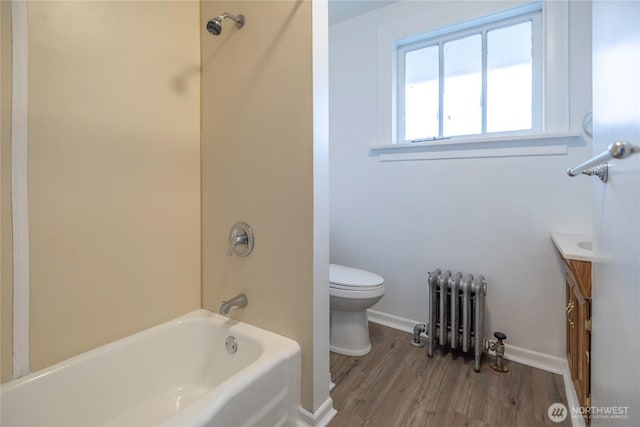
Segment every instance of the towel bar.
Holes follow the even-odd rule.
[[[608,163],[605,162],[610,159],[623,159],[640,152],[640,146],[635,146],[628,142],[618,141],[609,146],[607,150],[589,160],[582,163],[572,168],[567,169],[567,174],[572,177],[582,174],[589,175],[597,175],[603,183],[607,183],[608,173]]]

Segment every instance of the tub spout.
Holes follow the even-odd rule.
[[[222,301],[219,311],[220,314],[224,315],[228,314],[230,310],[245,307],[248,303],[247,297],[243,292],[230,300]]]

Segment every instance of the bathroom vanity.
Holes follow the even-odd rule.
[[[571,375],[578,399],[579,404],[583,407],[591,407],[590,384],[591,309],[592,302],[591,260],[593,255],[590,236],[579,235],[559,234],[553,233],[552,238],[566,268],[566,351]]]

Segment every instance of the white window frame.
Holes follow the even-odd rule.
[[[424,142],[445,139],[455,139],[484,136],[517,135],[524,135],[542,132],[542,38],[541,7],[534,11],[515,14],[511,17],[496,19],[491,16],[478,19],[457,25],[455,30],[446,29],[425,34],[422,40],[396,43],[396,54],[398,69],[397,73],[396,102],[397,119],[396,140],[398,144],[409,144],[417,142],[405,139],[405,61],[407,52],[433,46],[437,46],[439,50],[439,135],[434,140],[429,139]],[[486,38],[489,31],[499,29],[531,21],[532,40],[532,127],[527,129],[499,132],[487,132],[486,128],[487,124],[487,47]],[[482,109],[481,132],[476,134],[447,137],[443,137],[443,116],[444,60],[442,50],[445,43],[478,34],[482,36]]]
[[[569,82],[569,0],[542,0],[506,10],[494,10],[483,14],[476,11],[482,7],[482,3],[474,4],[474,8],[465,8],[460,11],[461,18],[456,22],[448,22],[440,19],[429,22],[422,16],[413,16],[403,20],[381,24],[378,28],[378,138],[370,143],[370,148],[382,160],[397,160],[508,156],[539,155],[554,155],[566,153],[567,144],[582,139],[582,132],[570,130]],[[407,144],[398,143],[397,85],[398,61],[397,53],[399,44],[406,44],[423,39],[425,34],[436,36],[468,28],[469,22],[480,23],[484,18],[496,21],[535,12],[541,10],[541,30],[540,34],[541,52],[541,87],[539,129],[528,134],[482,134],[428,142]],[[507,145],[518,142],[517,150],[510,150]],[[467,156],[464,149],[476,154]],[[458,150],[456,154],[450,150]]]

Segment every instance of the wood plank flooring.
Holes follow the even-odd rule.
[[[362,357],[349,357],[331,353],[330,360],[332,382],[336,384],[330,395],[338,412],[329,427],[354,427],[361,426],[384,427],[435,426],[469,426],[473,427],[498,426],[512,427],[519,426],[571,426],[570,416],[562,423],[554,423],[546,416],[549,405],[556,402],[567,404],[561,376],[507,361],[510,371],[504,374],[496,372],[489,367],[491,360],[488,356],[484,358],[480,374],[473,371],[473,357],[437,351],[433,358],[426,357],[426,348],[414,348],[409,343],[411,335],[379,325],[370,323],[370,335],[373,349],[371,353]]]

